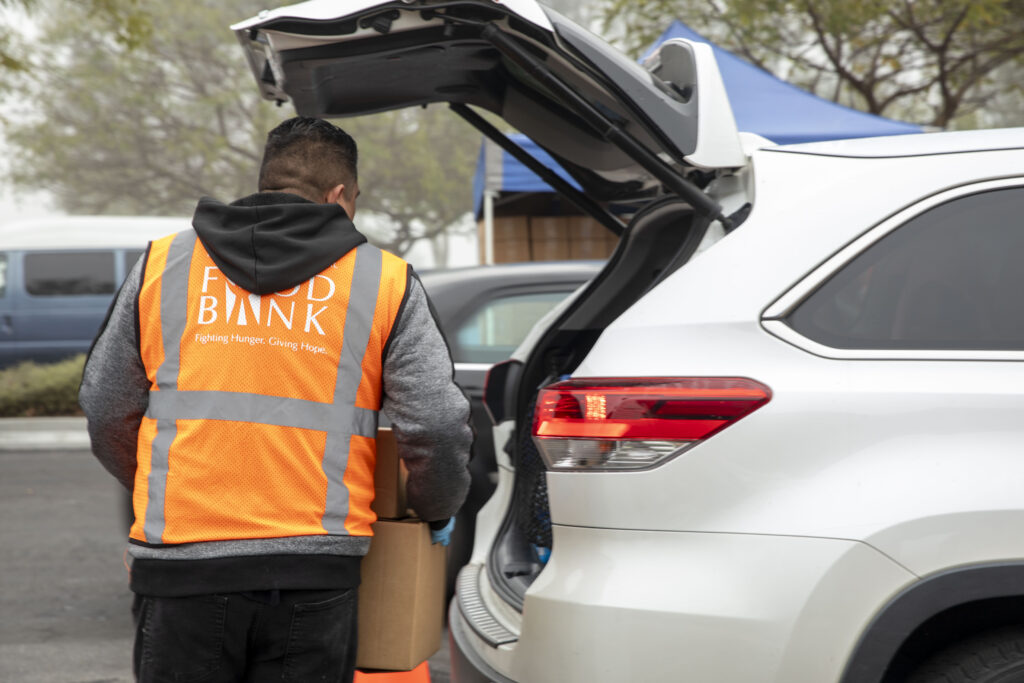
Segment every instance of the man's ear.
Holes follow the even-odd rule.
[[[337,204],[341,198],[345,189],[345,184],[339,184],[328,190],[325,196],[324,203],[329,204]]]

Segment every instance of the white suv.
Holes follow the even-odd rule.
[[[673,40],[641,70],[590,35],[529,0],[346,3],[312,2],[269,12],[235,26],[266,96],[294,102],[300,113],[331,117],[445,100],[491,136],[502,137],[465,104],[496,112],[547,148],[584,188],[570,198],[623,237],[603,272],[540,325],[514,359],[493,369],[486,392],[499,448],[499,489],[478,516],[474,560],[462,571],[450,614],[454,681],[660,681],[825,683],[1024,680],[1024,229],[1024,130],[919,135],[779,147],[736,132],[713,57],[705,46]]]

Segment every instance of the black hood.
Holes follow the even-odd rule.
[[[227,205],[209,197],[200,198],[192,223],[199,238],[218,268],[233,282],[248,291],[262,295],[289,289],[310,279],[367,239],[356,229],[342,207],[336,204],[318,204],[289,193],[266,192],[248,196]]]

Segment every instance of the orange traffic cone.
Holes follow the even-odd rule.
[[[425,661],[417,667],[407,672],[364,673],[359,671],[355,673],[354,683],[430,683],[429,664]]]

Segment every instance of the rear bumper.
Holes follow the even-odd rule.
[[[470,641],[471,631],[458,607],[456,598],[449,607],[449,646],[452,683],[515,683],[513,681],[488,666],[474,648]],[[477,643],[478,648],[483,643]]]
[[[490,643],[472,610],[463,613],[455,600],[450,617],[453,669],[455,683],[519,680],[534,683],[594,683],[605,681],[709,680],[718,683],[822,683],[839,680],[847,659],[875,610],[915,577],[881,554],[857,541],[797,537],[612,530],[556,526],[552,559],[527,593],[516,642]]]

